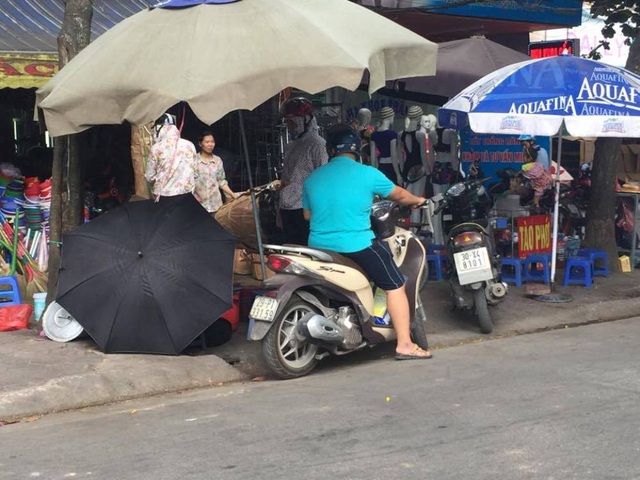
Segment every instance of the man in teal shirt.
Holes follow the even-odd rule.
[[[396,359],[431,359],[431,352],[422,349],[411,340],[409,304],[404,284],[405,280],[395,263],[388,245],[376,239],[370,224],[371,209],[375,195],[417,208],[427,200],[414,195],[391,182],[385,175],[375,168],[356,162],[360,148],[360,136],[348,125],[340,124],[327,129],[326,142],[330,162],[314,171],[304,183],[302,203],[304,216],[310,223],[309,246],[331,250],[351,258],[360,265],[377,287],[385,291],[387,296],[387,309],[397,336]]]

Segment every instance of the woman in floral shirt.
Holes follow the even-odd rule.
[[[202,205],[209,213],[214,214],[223,204],[223,202],[220,190],[224,192],[225,196],[231,198],[236,198],[236,194],[229,187],[226,178],[222,159],[219,156],[212,154],[215,147],[215,138],[211,132],[205,130],[199,138],[199,145],[201,150],[197,156],[195,170],[195,190],[194,195]]]

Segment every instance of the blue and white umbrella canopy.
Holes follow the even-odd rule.
[[[558,133],[563,125],[570,135],[578,137],[640,137],[640,77],[623,68],[608,65],[588,59],[567,55],[525,61],[504,67],[484,77],[468,87],[445,104],[438,112],[438,119],[441,125],[450,128],[460,128],[468,123],[473,132],[481,133],[552,136]]]

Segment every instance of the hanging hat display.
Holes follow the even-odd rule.
[[[390,107],[384,107],[380,110],[380,114],[379,114],[381,119],[385,119],[393,117],[395,114],[394,110]]]
[[[414,105],[408,108],[408,118],[413,119],[419,118],[423,115],[423,111],[421,107],[416,105]]]

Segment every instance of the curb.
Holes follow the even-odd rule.
[[[579,305],[569,312],[560,310],[552,315],[529,317],[518,323],[518,328],[500,330],[498,327],[491,335],[473,334],[469,336],[469,332],[451,333],[444,335],[433,334],[429,336],[433,349],[445,348],[483,341],[495,340],[507,337],[537,333],[565,328],[570,328],[597,323],[604,323],[637,317],[640,310],[640,297],[614,300]],[[441,340],[437,337],[447,337]]]
[[[50,379],[44,383],[17,390],[4,392],[0,398],[0,423],[14,423],[26,418],[102,405],[145,397],[222,385],[235,382],[249,381],[252,376],[215,355],[166,357],[161,356],[105,355],[97,365],[87,372]],[[433,350],[553,330],[614,321],[637,317],[640,310],[640,297],[629,298],[577,305],[574,309],[557,311],[550,314],[524,318],[517,322],[519,328],[509,328],[510,322],[501,329],[499,320],[492,336],[462,331],[428,335]]]
[[[106,357],[94,371],[86,374],[78,374],[52,379],[43,384],[4,393],[0,399],[0,423],[13,423],[28,417],[101,405],[144,397],[193,389],[210,387],[249,379],[247,375],[215,355],[206,355],[195,357],[159,357],[145,358],[137,357],[132,364],[130,355],[115,355]]]

